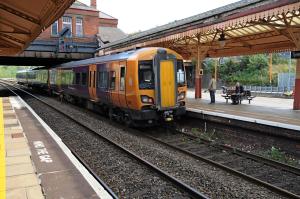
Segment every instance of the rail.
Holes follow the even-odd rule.
[[[14,86],[2,81],[0,81],[0,84],[5,84],[10,86],[28,95],[48,106],[54,110],[65,116],[67,118],[84,128],[101,138],[114,146],[122,151],[126,152],[128,155],[142,163],[151,169],[167,179],[176,185],[177,187],[186,192],[192,197],[195,198],[207,199],[210,198],[206,196],[202,193],[198,191],[186,184],[172,176],[151,163],[130,151],[119,144],[95,131],[81,122],[75,119],[71,116],[67,114],[55,107],[49,104],[43,100],[28,92],[24,90]],[[109,194],[110,192],[115,195],[109,188],[108,190]],[[108,187],[104,182],[104,187],[108,189]],[[92,174],[92,176],[94,172],[91,170],[89,170]],[[5,87],[13,92],[14,92],[6,86]],[[76,154],[72,148],[69,150],[71,150]],[[87,168],[91,168],[87,165],[86,164]],[[101,180],[99,183],[103,183]]]
[[[166,146],[181,152],[194,158],[212,165],[231,173],[247,180],[254,183],[262,186],[266,188],[283,196],[286,196],[290,198],[300,199],[300,195],[297,195],[287,190],[252,176],[234,169],[227,166],[222,163],[218,162],[189,150],[182,147],[178,147],[174,142],[170,143],[165,139],[163,140],[153,136],[144,134],[144,136]],[[210,146],[224,150],[229,151],[229,153],[236,154],[245,158],[246,159],[251,159],[255,161],[260,162],[263,164],[271,166],[280,170],[283,170],[294,174],[300,177],[300,169],[295,167],[290,166],[282,163],[265,158],[260,156],[245,152],[235,148],[219,144],[213,143],[210,141],[200,138],[196,136],[181,132],[176,130],[174,134],[178,134],[186,136],[190,138],[194,141],[201,140],[201,143],[205,143],[206,147]],[[178,139],[178,143],[182,141],[182,139]]]

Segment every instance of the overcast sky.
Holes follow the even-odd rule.
[[[97,0],[97,8],[102,11],[120,20],[118,27],[126,33],[130,33],[147,30],[151,28],[188,17],[226,5],[232,3],[239,1],[237,0]],[[90,5],[90,0],[78,0],[88,5]]]

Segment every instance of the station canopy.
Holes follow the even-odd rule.
[[[124,39],[105,45],[99,49],[99,55],[116,53],[141,47],[154,46],[171,48],[181,54],[187,59],[199,56],[200,52],[202,57],[220,57],[273,52],[296,50],[300,50],[300,4],[299,0],[244,0],[235,3],[184,19],[129,36]]]
[[[13,55],[20,52],[26,48],[40,33],[48,27],[56,20],[63,15],[66,9],[70,7],[74,0],[11,0],[1,0],[0,3],[0,56]]]

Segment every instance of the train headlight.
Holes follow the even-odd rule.
[[[181,92],[180,94],[179,92],[177,99],[178,97],[178,101],[181,100],[183,100],[185,97],[185,92]]]
[[[153,98],[150,97],[145,95],[141,95],[141,99],[142,103],[148,103],[153,104],[154,102]]]

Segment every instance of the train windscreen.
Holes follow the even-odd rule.
[[[148,61],[140,61],[139,64],[139,88],[142,89],[154,89],[154,79],[153,64],[152,60]]]

